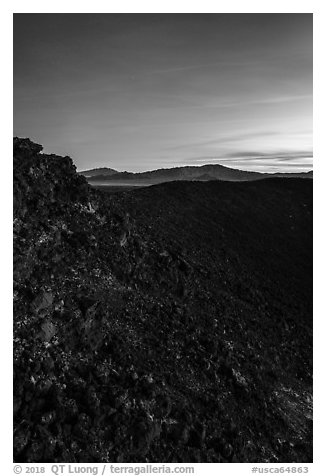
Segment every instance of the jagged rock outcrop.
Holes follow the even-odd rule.
[[[41,154],[42,147],[26,139],[14,138],[14,457],[17,462],[120,462],[124,461],[197,462],[311,461],[311,207],[312,203],[311,184],[305,181],[270,180],[268,184],[174,183],[116,195],[105,194],[90,188],[84,177],[78,175],[70,158]]]

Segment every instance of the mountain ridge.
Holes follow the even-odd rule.
[[[89,171],[82,171],[78,173],[94,182],[98,181],[131,182],[146,182],[152,184],[178,180],[197,180],[202,181],[215,180],[238,181],[257,180],[272,177],[285,177],[292,178],[297,177],[308,178],[312,178],[313,172],[311,171],[299,173],[283,173],[279,172],[273,173],[264,173],[252,171],[246,171],[232,168],[217,164],[206,164],[201,166],[184,166],[169,168],[163,168],[142,172],[120,172],[116,171],[113,173],[96,173],[96,170],[102,169],[93,169]]]
[[[97,168],[76,172],[80,175],[83,175],[88,178],[91,177],[99,175],[104,176],[108,176],[113,175],[119,173],[117,170],[111,168],[105,167],[100,167],[102,168]]]

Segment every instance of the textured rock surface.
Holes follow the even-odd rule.
[[[14,457],[17,462],[125,462],[129,461],[194,462],[304,462],[312,460],[311,386],[312,382],[312,182],[304,180],[269,179],[268,183],[170,183],[136,191],[112,195],[91,189],[84,178],[77,174],[70,158],[41,154],[42,147],[26,139],[15,138],[14,143]]]

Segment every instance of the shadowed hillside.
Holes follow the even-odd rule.
[[[89,187],[85,178],[77,174],[70,158],[41,154],[42,147],[25,139],[15,138],[14,145],[14,456],[17,462],[308,462],[312,459],[312,180],[276,178],[251,182],[173,182],[111,195]]]

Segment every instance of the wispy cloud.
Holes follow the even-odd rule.
[[[288,95],[286,96],[269,97],[264,98],[243,100],[242,101],[226,100],[219,100],[214,102],[208,103],[204,101],[198,104],[188,104],[170,105],[163,108],[174,110],[178,109],[179,110],[208,110],[231,109],[242,108],[252,106],[258,106],[271,105],[300,102],[301,101],[310,99],[312,101],[312,95]]]
[[[237,161],[235,162],[243,161],[247,163],[252,161],[253,162],[259,160],[260,162],[273,160],[274,161],[281,161],[283,162],[296,160],[301,159],[312,159],[313,155],[311,151],[304,151],[300,152],[282,152],[278,153],[244,152],[239,152],[209,156],[200,156],[192,157],[186,160],[197,162],[204,162],[211,161],[226,162]]]
[[[245,158],[245,160],[256,160],[258,159],[263,160],[265,159],[270,160],[274,160],[278,159],[284,161],[290,161],[294,159],[303,158],[312,158],[313,154],[311,150],[307,151],[295,151],[287,152],[283,151],[266,153],[262,152],[254,152],[250,151],[240,152],[235,152],[226,154],[225,156],[220,158],[220,160],[239,159]]]
[[[312,99],[311,95],[286,95],[282,96],[279,96],[254,99],[250,99],[242,101],[235,101],[223,102],[215,104],[209,104],[201,106],[196,107],[208,108],[206,109],[230,108],[239,107],[253,105],[264,105],[279,104],[291,102],[299,101],[307,99]]]
[[[216,145],[216,146],[224,144],[241,142],[245,140],[255,138],[269,136],[275,136],[280,133],[276,131],[247,131],[249,132],[238,133],[217,137],[213,139],[209,139],[201,141],[198,141],[166,148],[166,150],[175,150],[190,149],[194,147],[209,146]]]
[[[156,75],[198,70],[209,68],[220,67],[227,68],[240,67],[251,68],[257,66],[261,67],[262,65],[278,64],[289,61],[289,59],[286,55],[282,56],[282,53],[278,52],[278,54],[274,56],[271,55],[267,57],[257,54],[254,57],[244,60],[239,57],[232,60],[222,59],[213,62],[194,64],[190,64],[182,66],[178,66],[151,70],[140,72],[144,75]],[[299,52],[292,55],[292,60],[295,61],[302,59],[302,54]]]
[[[141,74],[148,75],[155,75],[172,73],[176,72],[180,72],[196,70],[200,70],[206,68],[217,67],[221,66],[226,67],[249,66],[251,64],[257,64],[257,61],[252,62],[246,61],[229,61],[221,60],[216,62],[200,64],[189,65],[177,67],[168,68],[153,70],[145,71]]]

